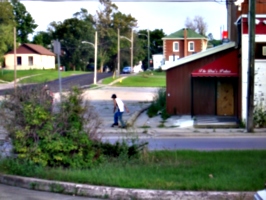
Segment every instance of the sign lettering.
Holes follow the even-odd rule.
[[[218,69],[220,70],[214,69],[200,69],[199,68],[198,73],[214,74],[217,73],[228,74],[232,73],[232,71],[227,69]]]

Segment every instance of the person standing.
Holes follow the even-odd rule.
[[[124,111],[129,112],[129,110],[120,98],[117,98],[116,94],[114,94],[110,97],[113,99],[114,107],[114,111],[113,109],[114,115],[114,122],[111,127],[114,127],[119,125],[118,122],[119,120],[121,128],[126,128],[126,126],[124,122],[122,116],[123,118],[123,115]]]

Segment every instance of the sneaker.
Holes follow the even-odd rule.
[[[118,126],[118,123],[114,123],[110,126],[113,127]]]

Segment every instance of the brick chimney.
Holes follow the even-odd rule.
[[[187,29],[186,28],[182,29],[184,30],[184,57],[186,57],[188,52],[188,48],[187,35]]]

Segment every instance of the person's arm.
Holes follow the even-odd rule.
[[[127,113],[129,113],[129,110],[125,104],[124,103],[124,107]]]
[[[117,105],[115,99],[113,99],[114,108],[113,109],[113,113],[115,113]]]

